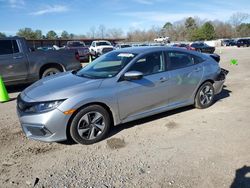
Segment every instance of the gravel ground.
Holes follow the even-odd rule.
[[[230,71],[222,93],[217,98],[217,102],[208,109],[203,110],[187,107],[164,113],[144,119],[115,127],[108,138],[96,144],[87,146],[70,143],[45,143],[29,140],[22,133],[15,110],[16,103],[15,98],[23,88],[9,88],[12,101],[0,104],[0,187],[65,187],[69,188],[78,187],[154,187],[187,188],[191,187],[206,188],[241,187],[250,187],[250,118],[249,114],[250,104],[250,48],[245,48],[223,47],[216,50],[221,56],[221,66]],[[232,58],[238,59],[238,65],[229,65]]]

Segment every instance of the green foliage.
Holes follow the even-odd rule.
[[[73,39],[75,36],[72,32],[69,36],[70,39]]]
[[[210,22],[206,22],[206,24],[205,22],[201,28],[201,32],[203,33],[204,39],[205,40],[213,40],[215,37],[215,31],[214,27]]]
[[[193,41],[199,41],[204,40],[205,36],[204,38],[204,34],[202,30],[200,29],[202,28],[198,28],[194,30],[193,30],[191,34],[190,35],[190,40]]]
[[[191,40],[195,37],[192,35],[196,35],[195,36],[199,34],[200,33],[196,30],[198,29],[195,19],[191,17],[190,17],[186,19],[185,22],[186,36],[188,40]]]
[[[52,30],[50,31],[46,34],[46,38],[49,39],[57,39],[58,37],[55,31]]]
[[[5,38],[6,36],[6,34],[1,32],[0,33],[0,38]]]
[[[22,28],[24,29],[19,29],[19,31],[15,34],[18,36],[23,37],[27,39],[42,39],[40,38],[39,38],[41,34],[42,36],[41,30],[38,30],[34,31],[30,28]]]
[[[70,37],[69,33],[67,31],[63,31],[61,34],[61,38],[64,39],[69,39]]]
[[[36,39],[42,39],[43,38],[42,31],[41,30],[37,30],[35,31]]]
[[[168,29],[172,28],[173,24],[169,22],[166,22],[164,26],[163,27],[164,29]]]
[[[191,17],[190,17],[186,19],[185,22],[185,28],[188,30],[193,30],[197,29],[197,25],[195,19]]]
[[[243,23],[239,25],[236,29],[237,32],[239,36],[244,37],[249,37],[250,35],[250,23]]]
[[[213,40],[215,37],[215,30],[213,26],[210,22],[207,22],[205,23],[199,28],[194,29],[190,34],[190,38],[188,38],[192,41],[209,40]]]

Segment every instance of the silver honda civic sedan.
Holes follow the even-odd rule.
[[[112,126],[142,118],[173,109],[189,105],[193,105],[198,108],[206,108],[212,105],[214,100],[215,95],[221,92],[225,78],[226,73],[212,57],[204,54],[178,48],[156,47],[138,47],[136,48],[125,48],[107,53],[78,71],[61,73],[56,75],[47,77],[35,83],[26,89],[18,96],[17,105],[17,111],[22,128],[27,137],[32,139],[49,142],[56,141],[62,141],[71,138],[78,143],[85,144],[91,144],[102,140],[107,134]]]

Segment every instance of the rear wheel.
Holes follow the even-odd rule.
[[[94,105],[81,109],[76,115],[73,119],[70,128],[70,132],[72,139],[78,143],[87,145],[88,144],[92,144],[97,142],[105,138],[110,128],[111,122],[109,113],[102,107],[98,105]]]
[[[60,69],[54,67],[50,67],[50,68],[45,69],[43,72],[41,77],[43,78],[49,76],[54,75],[62,71],[58,70]]]
[[[196,95],[195,102],[195,107],[201,109],[207,108],[208,107],[212,105],[214,100],[214,88],[212,84],[213,83],[207,82],[205,82],[199,89]]]

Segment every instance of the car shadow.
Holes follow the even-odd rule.
[[[218,94],[216,95],[214,101],[215,99],[215,103],[222,100],[222,99],[226,98],[230,96],[230,92],[231,94],[232,92],[233,91],[226,89],[227,87],[228,86],[224,85],[222,91]]]
[[[139,126],[152,121],[163,118],[169,116],[184,112],[189,110],[194,109],[194,106],[187,106],[185,107],[179,108],[174,110],[168,111],[154,115],[137,120],[130,122],[122,124],[116,125],[118,126],[113,126],[108,136],[106,137],[108,138],[113,136],[126,129],[127,129],[131,128],[135,126]]]
[[[130,122],[118,125],[117,126],[113,126],[107,138],[111,137],[116,134],[117,134],[125,129],[132,128],[132,127],[141,125],[155,120],[163,118],[169,116],[184,112],[195,108],[195,107],[191,105],[189,106],[183,107],[176,109],[168,111],[158,114],[144,118]],[[227,89],[226,88],[225,90],[226,86],[223,86],[221,93],[215,96],[215,101],[213,105],[217,103],[216,102],[220,101],[230,96],[231,91]]]
[[[241,168],[236,170],[235,175],[235,177],[230,187],[231,188],[249,188],[250,186],[250,166],[244,166]]]

